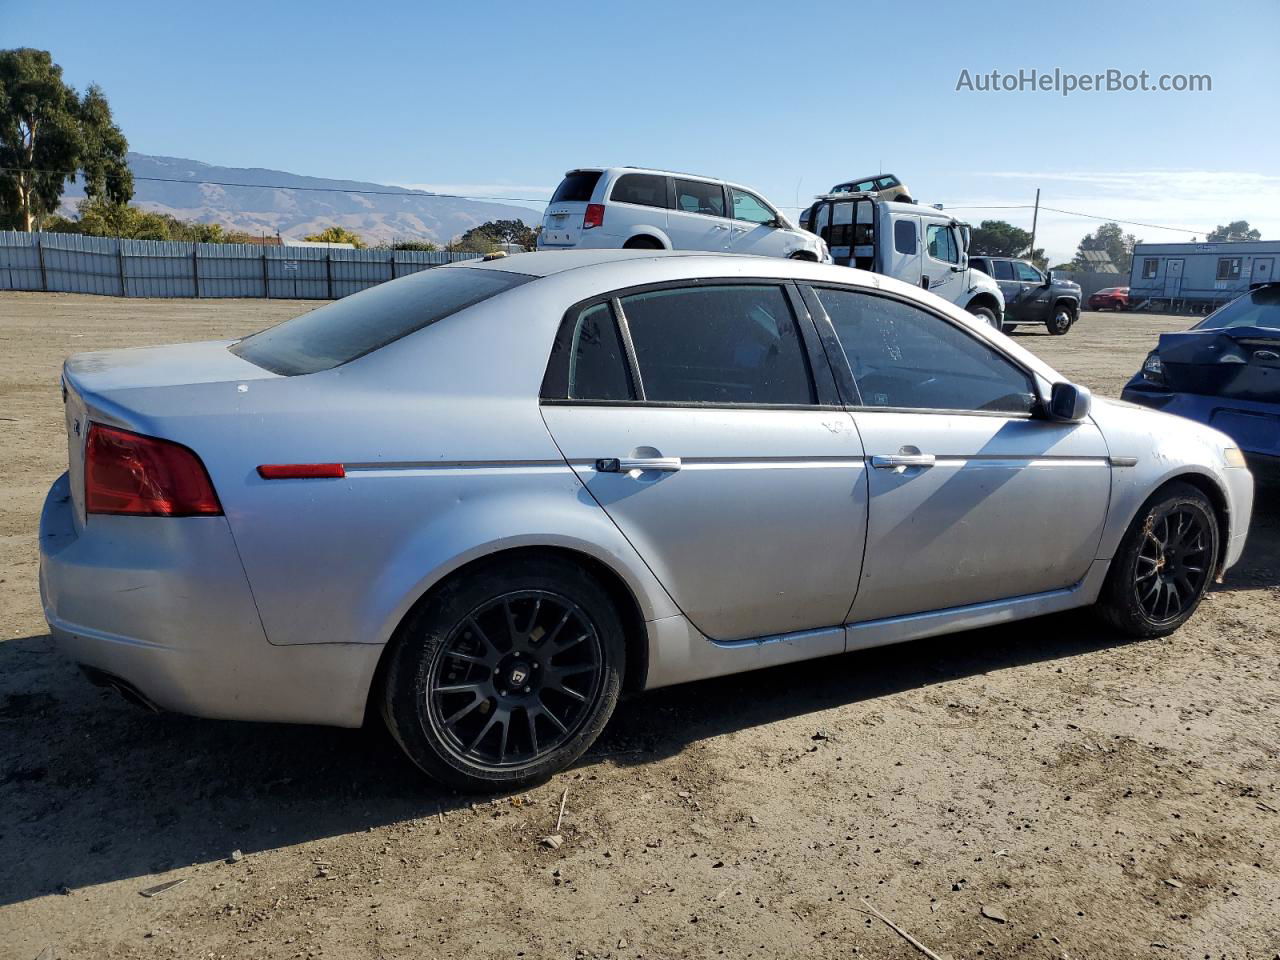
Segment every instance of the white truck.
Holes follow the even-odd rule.
[[[943,211],[913,203],[887,202],[871,193],[840,192],[822,195],[800,216],[800,226],[823,238],[835,263],[883,274],[921,287],[961,307],[1000,330],[1006,305],[999,285],[988,275],[968,266],[969,227]]]

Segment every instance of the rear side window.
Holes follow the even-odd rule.
[[[566,175],[553,195],[550,202],[589,202],[597,184],[602,174],[600,171],[576,171]]]
[[[287,376],[313,373],[330,369],[374,351],[442,319],[531,280],[531,276],[501,270],[469,267],[439,267],[374,287],[256,333],[231,346],[231,352],[267,370]]]
[[[676,209],[688,213],[694,213],[721,217],[725,216],[724,191],[720,184],[675,179],[676,197]]]
[[[1029,376],[990,346],[935,315],[899,301],[848,290],[816,289],[815,293],[831,319],[865,407],[875,407],[1029,414],[1036,400]]]
[[[1006,260],[997,260],[993,262],[994,278],[1000,280],[1014,280],[1014,274],[1012,264]]]
[[[628,174],[620,177],[615,183],[611,192],[612,201],[662,208],[668,207],[666,177],[647,174]]]
[[[913,255],[917,253],[917,232],[915,223],[909,219],[901,219],[894,222],[894,239],[895,251],[900,254]]]
[[[720,285],[708,287],[658,290],[625,297],[621,303],[635,351],[645,401],[727,404],[807,405],[814,402],[813,388],[799,332],[787,298],[780,287],[769,285]]]

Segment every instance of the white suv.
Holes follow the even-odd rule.
[[[735,184],[691,175],[629,167],[576,169],[567,172],[546,208],[537,249],[600,248],[648,248],[740,253],[831,262],[824,240],[796,227],[757,193]]]

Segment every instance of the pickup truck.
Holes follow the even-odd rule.
[[[1079,285],[1050,271],[1046,274],[1027,261],[1005,257],[973,256],[970,260],[970,265],[992,277],[1000,287],[1005,301],[1004,330],[1008,332],[1020,324],[1044,325],[1053,335],[1064,335],[1069,331],[1079,315],[1082,293]]]

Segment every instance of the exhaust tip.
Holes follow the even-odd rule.
[[[95,686],[113,689],[127,701],[152,713],[161,713],[160,709],[155,704],[133,685],[121,678],[91,666],[80,664],[80,669],[89,681]]]

